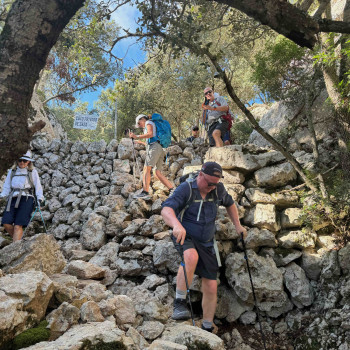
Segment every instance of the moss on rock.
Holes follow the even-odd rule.
[[[45,327],[49,324],[48,323],[45,319],[36,327],[27,330],[23,332],[16,336],[13,340],[13,347],[11,347],[15,350],[25,348],[35,344],[39,342],[46,341],[50,338],[50,330]]]

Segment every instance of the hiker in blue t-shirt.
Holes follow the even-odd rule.
[[[147,139],[146,144],[146,157],[143,174],[143,189],[141,193],[135,196],[135,198],[144,198],[149,196],[149,190],[151,179],[151,171],[153,167],[155,170],[155,175],[170,191],[174,186],[161,172],[165,155],[165,153],[161,145],[157,136],[157,132],[155,123],[150,120],[145,114],[141,114],[136,117],[136,123],[135,128],[144,128],[144,133],[140,135],[137,135],[131,132],[130,131],[129,136],[133,139]]]
[[[202,329],[212,331],[213,321],[217,300],[217,274],[220,264],[220,260],[215,239],[215,222],[218,206],[223,205],[226,209],[229,217],[234,224],[238,234],[246,237],[246,229],[241,226],[237,208],[234,201],[220,181],[222,177],[222,169],[220,165],[214,162],[207,162],[202,165],[201,171],[193,181],[185,181],[178,186],[174,192],[163,204],[161,214],[166,224],[173,229],[173,241],[180,254],[183,252],[189,286],[192,281],[195,272],[202,278],[202,289],[203,297],[202,301],[203,317]],[[177,320],[182,319],[189,319],[191,315],[187,306],[186,299],[187,290],[183,267],[180,266],[177,276],[176,296],[172,318]]]

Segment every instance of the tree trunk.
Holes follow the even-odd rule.
[[[0,147],[1,151],[0,158],[0,175],[3,175],[16,159],[28,150],[32,132],[28,127],[28,111],[34,87],[40,72],[44,67],[49,51],[56,42],[61,32],[76,12],[83,4],[85,0],[18,0],[13,3],[0,36]]]
[[[316,35],[319,31],[318,22],[312,18],[305,12],[294,6],[287,1],[283,0],[214,0],[217,2],[225,4],[235,8],[274,30],[290,39],[300,46],[311,48],[316,44]]]
[[[225,4],[238,10],[253,18],[263,24],[268,26],[272,29],[293,41],[298,45],[304,47],[313,48],[317,41],[316,34],[324,32],[350,33],[350,23],[346,21],[335,21],[327,19],[321,19],[313,18],[306,13],[308,12],[301,10],[309,7],[309,1],[305,1],[305,5],[302,4],[299,8],[284,0],[211,0]],[[324,3],[320,6],[317,16],[324,11]]]

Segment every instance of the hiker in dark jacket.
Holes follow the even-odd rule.
[[[30,151],[29,151],[20,158],[8,173],[0,197],[6,197],[7,201],[5,210],[2,219],[2,224],[6,230],[15,241],[21,240],[23,235],[23,227],[25,227],[29,224],[32,212],[35,204],[36,199],[38,206],[43,199],[43,192],[38,173],[34,168],[32,163],[34,160]]]
[[[214,162],[206,162],[202,167],[197,177],[192,181],[186,181],[180,184],[169,198],[163,204],[161,213],[166,224],[174,230],[172,238],[179,253],[183,252],[189,286],[196,272],[202,279],[202,289],[203,297],[202,301],[203,317],[202,328],[211,332],[213,328],[213,320],[216,308],[217,298],[217,273],[220,266],[220,259],[215,238],[215,222],[218,206],[223,205],[226,209],[229,217],[234,224],[238,234],[246,236],[246,229],[241,226],[237,208],[232,198],[227,192],[224,186],[220,181],[222,177],[222,169],[220,165]],[[189,319],[191,315],[186,302],[186,283],[182,266],[180,266],[177,276],[176,296],[172,318],[177,320],[182,319]]]

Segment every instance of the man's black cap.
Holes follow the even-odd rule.
[[[194,131],[198,131],[199,129],[199,127],[197,126],[193,126],[192,130]]]
[[[222,173],[223,172],[222,168],[218,163],[214,162],[207,162],[202,165],[201,171],[206,174],[212,176],[218,177],[219,178],[223,178]]]

